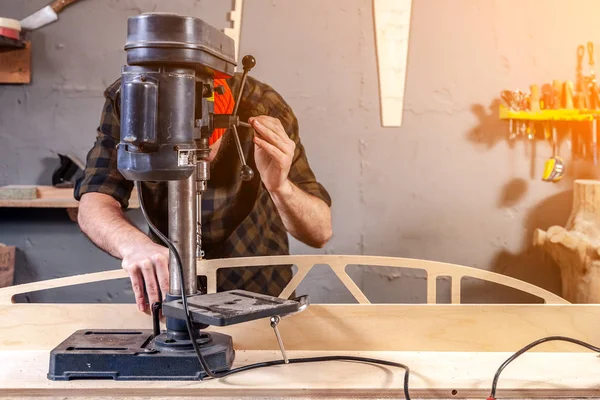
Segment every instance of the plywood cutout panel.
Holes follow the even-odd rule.
[[[373,0],[373,7],[379,79],[381,115],[382,126],[387,127],[399,127],[402,123],[405,86],[412,0]]]
[[[257,266],[295,265],[299,271],[282,291],[279,298],[288,298],[312,268],[316,265],[328,265],[335,274],[360,304],[370,304],[368,298],[347,274],[346,269],[348,265],[366,265],[384,267],[407,268],[425,270],[427,274],[427,303],[436,303],[435,285],[428,282],[436,282],[438,276],[446,276],[452,279],[451,292],[452,303],[456,304],[460,303],[460,282],[463,277],[470,277],[510,287],[528,293],[541,299],[548,304],[569,304],[566,300],[546,290],[526,282],[517,279],[480,269],[440,262],[404,258],[372,256],[338,255],[297,255],[290,256],[242,257],[238,258],[207,260],[197,259],[197,274],[207,278],[207,289],[210,294],[216,292],[217,286],[217,271],[221,268],[239,268]],[[0,291],[0,304],[12,304],[16,295],[34,291],[127,277],[124,270],[115,270],[99,273],[86,274],[20,285]]]
[[[391,257],[344,255],[301,255],[297,256],[278,256],[254,257],[208,260],[198,260],[197,265],[198,275],[207,276],[207,289],[209,293],[217,292],[217,271],[221,268],[239,268],[253,266],[295,265],[298,271],[279,296],[281,298],[288,298],[296,289],[314,265],[327,264],[360,305],[370,303],[367,297],[348,275],[346,269],[350,265],[366,265],[376,267],[384,267],[418,269],[425,270],[427,274],[427,303],[436,303],[436,281],[439,276],[448,276],[451,280],[451,302],[458,305],[461,301],[461,280],[465,277],[470,277],[506,286],[535,296],[550,304],[567,304],[566,300],[544,289],[520,280],[485,270],[446,263],[425,260]]]

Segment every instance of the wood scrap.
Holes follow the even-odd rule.
[[[37,187],[29,185],[8,185],[0,187],[0,200],[33,200],[38,198],[38,194]]]

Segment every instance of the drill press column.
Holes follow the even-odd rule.
[[[173,243],[177,249],[181,257],[184,274],[185,286],[183,289],[183,294],[188,296],[197,293],[196,264],[196,260],[195,256],[196,248],[196,234],[195,234],[197,215],[196,200],[196,187],[195,174],[192,174],[189,178],[182,180],[168,182],[168,204],[169,238]],[[182,295],[182,285],[178,271],[178,266],[173,254],[170,254],[169,265],[169,295],[178,297]]]

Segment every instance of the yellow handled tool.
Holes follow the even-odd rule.
[[[557,156],[553,156],[545,162],[543,177],[542,179],[547,182],[557,182],[563,177],[564,173],[564,163],[561,157]]]
[[[564,173],[564,162],[562,158],[558,154],[558,138],[556,125],[553,123],[551,128],[552,134],[553,156],[545,162],[543,174],[542,179],[547,182],[557,182],[563,177]]]

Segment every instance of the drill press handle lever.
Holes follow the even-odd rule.
[[[255,58],[251,55],[247,55],[242,59],[243,69],[243,73],[239,90],[235,102],[234,109],[232,114],[213,114],[212,117],[211,124],[212,128],[220,128],[231,129],[233,134],[238,154],[241,164],[241,169],[240,173],[242,181],[248,181],[254,178],[254,172],[251,167],[247,165],[239,137],[237,127],[241,126],[251,128],[250,124],[240,121],[237,114],[239,106],[244,89],[248,73],[256,64]],[[220,94],[224,94],[224,89],[222,86],[214,87],[214,92]]]
[[[240,142],[237,126],[250,126],[239,121],[239,117],[237,115],[238,109],[245,86],[248,73],[256,64],[255,58],[251,55],[247,55],[242,59],[243,69],[243,73],[240,86],[235,103],[233,113],[231,117],[235,118],[235,122],[230,125],[235,141],[237,150],[241,163],[241,179],[244,181],[250,181],[254,176],[254,172],[251,167],[247,165]]]

